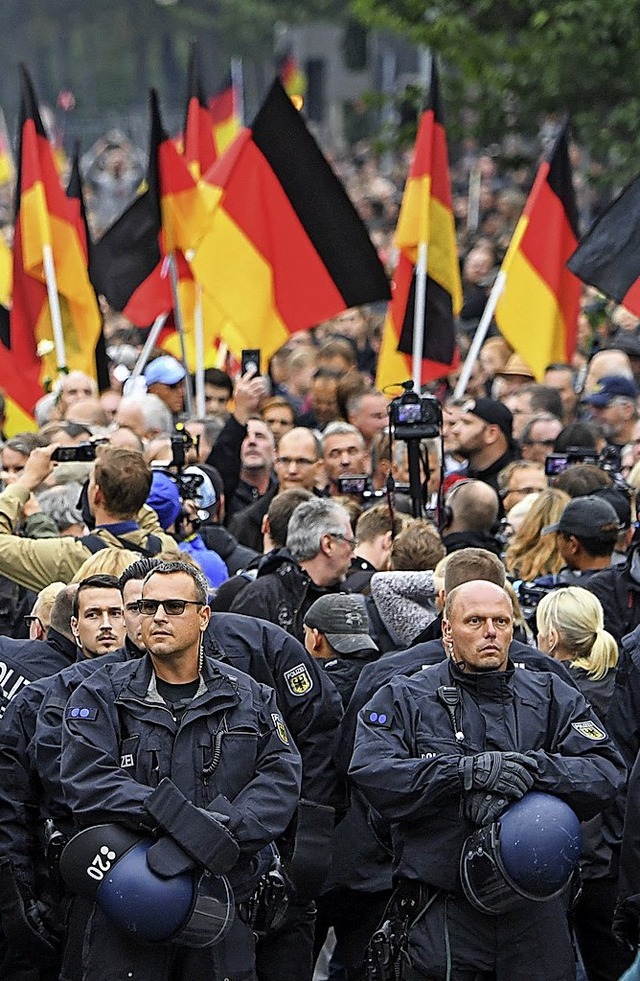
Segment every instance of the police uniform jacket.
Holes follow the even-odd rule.
[[[65,711],[61,773],[63,788],[78,825],[83,826],[112,821],[136,829],[154,830],[155,822],[145,807],[145,801],[162,779],[169,778],[192,804],[226,817],[240,851],[240,859],[232,873],[244,876],[246,861],[285,830],[296,808],[300,784],[301,760],[279,715],[274,693],[239,672],[228,671],[205,657],[201,672],[199,689],[180,719],[158,694],[150,657],[137,661],[103,667],[80,685],[70,698]]]
[[[459,891],[458,866],[462,845],[475,826],[461,815],[462,785],[458,771],[459,759],[488,751],[518,751],[534,759],[539,769],[532,789],[556,795],[572,807],[582,820],[592,817],[605,804],[613,800],[624,780],[625,768],[617,750],[583,696],[549,673],[515,670],[511,663],[505,672],[466,673],[449,661],[432,667],[411,678],[394,679],[374,696],[360,715],[350,774],[376,811],[393,824],[394,873],[452,892]],[[443,685],[458,691],[455,721],[437,690]],[[458,742],[456,731],[464,734]]]
[[[204,648],[207,655],[223,662],[233,670],[242,671],[258,682],[275,689],[279,708],[303,760],[302,795],[304,799],[320,804],[332,806],[341,801],[337,788],[334,753],[337,730],[342,717],[342,706],[338,692],[300,642],[279,626],[258,617],[227,613],[214,613],[204,635]]]
[[[0,494],[0,567],[7,578],[37,592],[54,581],[69,582],[82,565],[93,553],[81,540],[68,536],[35,539],[21,538],[13,534],[23,507],[30,496],[27,489],[17,483],[9,486]],[[106,546],[118,548],[126,547],[122,542],[130,542],[136,550],[145,548],[150,534],[160,538],[164,549],[177,552],[176,558],[180,557],[176,543],[171,537],[163,533],[154,512],[145,505],[138,516],[139,524],[134,523],[132,528],[121,533],[105,527],[97,528],[95,534],[104,539]]]

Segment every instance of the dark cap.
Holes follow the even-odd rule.
[[[620,530],[620,523],[616,512],[611,503],[596,496],[585,496],[575,498],[567,504],[558,522],[554,524],[543,528],[541,534],[548,534],[554,532],[558,532],[584,539],[594,538],[603,532],[609,531]]]
[[[622,397],[631,399],[635,399],[638,395],[638,390],[634,380],[621,376],[613,375],[611,376],[603,376],[599,381],[594,391],[583,397],[582,401],[587,404],[599,407],[605,407],[617,397]]]
[[[610,503],[616,512],[618,519],[622,528],[627,529],[631,528],[631,501],[629,493],[626,489],[615,486],[601,488],[592,492],[592,496],[599,498]]]
[[[496,400],[489,398],[479,398],[466,402],[462,409],[462,413],[470,413],[490,424],[494,424],[498,426],[511,445],[513,442],[512,433],[513,417],[511,411],[502,403]]]
[[[318,630],[325,635],[328,642],[338,653],[346,654],[369,649],[378,650],[377,646],[369,634],[370,627],[363,596],[336,593],[320,597],[314,602],[304,617],[304,625]]]

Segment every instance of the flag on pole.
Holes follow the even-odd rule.
[[[183,156],[193,176],[197,180],[208,170],[219,156],[214,138],[214,128],[212,114],[208,107],[201,79],[198,70],[197,51],[196,42],[192,43],[190,54],[187,88],[187,104],[184,128],[184,145]]]
[[[52,318],[47,290],[46,263],[50,255],[55,270],[62,322],[67,368],[93,374],[95,346],[101,330],[101,322],[95,294],[89,280],[86,258],[78,233],[73,206],[60,185],[52,148],[47,139],[38,108],[31,80],[25,67],[21,66],[21,95],[20,144],[13,263],[13,292],[7,348],[12,356],[9,360],[1,359],[9,367],[11,360],[18,366],[18,377],[11,379],[5,389],[28,415],[42,394],[41,373],[53,380],[58,370],[54,349]]]
[[[220,201],[210,217],[211,226],[190,262],[194,276],[249,347],[260,347],[267,358],[294,333],[330,318],[346,308],[390,298],[387,278],[366,230],[342,186],[276,78],[251,127],[242,130],[230,148],[205,176],[205,180],[219,189]]]
[[[578,217],[569,156],[568,121],[562,128],[547,159],[542,162],[501,267],[506,283],[496,305],[495,318],[500,332],[531,369],[537,379],[542,379],[547,366],[554,362],[570,362],[576,344],[581,282],[567,267],[567,262],[576,249],[578,233]]]
[[[627,185],[599,217],[579,243],[578,247],[569,260],[568,267],[580,280],[594,287],[640,317],[640,174],[631,183]]]
[[[378,388],[403,382],[412,376],[412,356],[415,313],[417,262],[420,243],[427,243],[427,271],[422,378],[423,383],[444,376],[457,365],[454,322],[462,306],[462,292],[453,213],[446,135],[439,92],[439,80],[436,61],[432,58],[429,103],[420,119],[412,163],[405,188],[395,238],[399,256],[393,278],[392,297],[384,327],[376,380]]]
[[[217,157],[221,156],[236,136],[241,126],[242,114],[241,107],[242,93],[239,87],[240,79],[235,79],[230,72],[221,85],[207,100],[207,105],[213,125],[213,139]],[[241,63],[237,66],[241,72]],[[207,168],[202,168],[204,173]]]
[[[86,267],[90,269],[90,256],[92,245],[86,214],[79,163],[79,144],[76,143],[71,163],[71,169],[66,192],[74,210],[75,220],[78,237],[83,251]],[[97,339],[94,354],[94,370],[92,374],[96,379],[99,391],[103,391],[111,386],[108,371],[108,360],[103,328],[103,320],[96,293],[96,306],[100,320],[100,333]]]

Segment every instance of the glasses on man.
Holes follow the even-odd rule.
[[[358,546],[359,542],[356,538],[348,537],[343,533],[327,533],[330,537],[344,542],[354,549]]]
[[[201,601],[191,601],[180,599],[167,599],[163,600],[147,599],[140,599],[137,605],[138,611],[143,615],[148,616],[152,616],[156,614],[160,606],[162,606],[167,616],[179,616],[184,614],[187,605],[195,605],[200,607],[206,605]]]

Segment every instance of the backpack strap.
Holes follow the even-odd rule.
[[[120,544],[124,548],[136,552],[138,552],[147,557],[153,557],[163,550],[163,544],[160,538],[156,535],[150,534],[147,538],[147,546],[142,546],[116,535],[113,536]],[[97,534],[93,533],[77,539],[79,541],[94,554],[101,550],[112,546]]]

